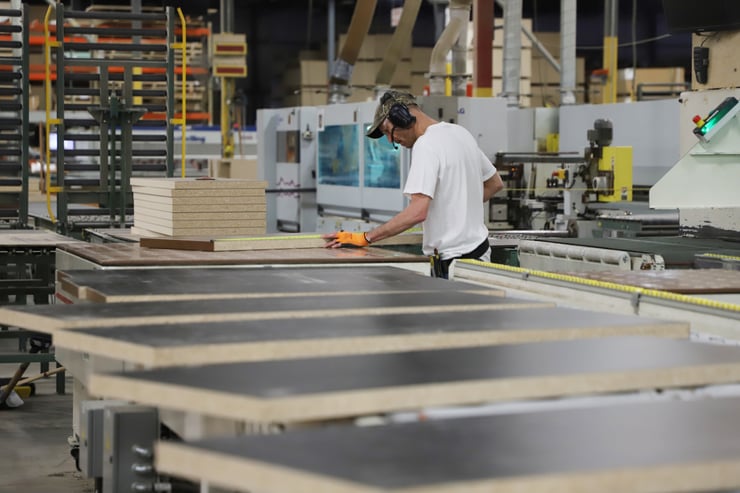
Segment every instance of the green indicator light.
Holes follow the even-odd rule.
[[[723,117],[734,107],[738,104],[738,100],[733,97],[728,97],[713,111],[707,117],[705,120],[706,123],[698,130],[701,135],[705,135],[712,130]]]

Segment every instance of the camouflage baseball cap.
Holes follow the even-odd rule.
[[[408,106],[418,106],[414,96],[412,94],[390,90],[384,93],[380,100],[378,107],[377,107],[372,125],[366,134],[366,136],[375,139],[380,138],[383,134],[380,128],[384,120],[388,117],[391,107],[395,104],[402,104]]]

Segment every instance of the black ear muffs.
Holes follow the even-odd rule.
[[[410,128],[416,121],[416,117],[411,114],[407,106],[401,103],[396,103],[391,106],[388,115],[388,119],[393,125],[402,129]]]

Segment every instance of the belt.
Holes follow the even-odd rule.
[[[434,254],[430,256],[431,277],[438,277],[447,279],[449,274],[449,266],[454,259],[477,259],[484,255],[489,248],[490,250],[490,244],[488,238],[486,237],[483,242],[470,252],[453,258],[442,260],[439,255],[438,251],[435,249]]]

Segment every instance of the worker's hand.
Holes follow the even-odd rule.
[[[360,247],[364,247],[370,245],[363,232],[355,233],[341,231],[335,233],[327,234],[322,236],[323,239],[327,240],[326,248],[338,248],[347,245],[351,245]]]

